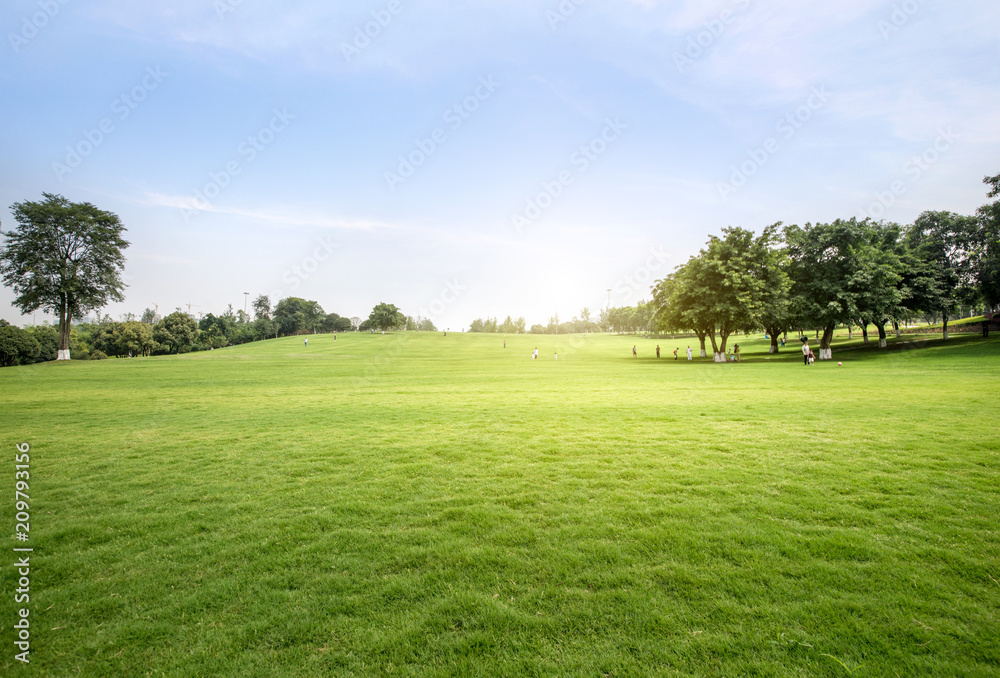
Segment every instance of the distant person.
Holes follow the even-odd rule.
[[[673,354],[675,361],[678,359],[678,348],[676,348],[673,350]]]
[[[503,347],[504,349],[506,348],[506,344],[507,344],[506,340],[504,339],[503,343]]]
[[[783,337],[779,339],[781,348],[784,348],[785,346],[785,341],[784,337]]]
[[[807,367],[810,363],[810,356],[812,352],[808,344],[808,338],[804,336],[801,338],[802,344],[802,351],[804,359],[804,363]]]
[[[692,350],[690,346],[688,346],[686,350],[687,358],[688,362],[693,360],[693,355]]]
[[[659,358],[660,358],[660,347],[658,344],[656,347],[656,357]]]
[[[554,360],[558,360],[558,356],[557,352],[554,352]]]
[[[304,346],[307,347],[308,345],[308,338],[307,336],[304,340]]]
[[[533,360],[537,359],[539,352],[537,346],[536,346],[533,352],[532,357]]]
[[[337,334],[338,333],[334,332],[334,339],[336,342],[337,338]]]
[[[734,351],[735,361],[737,362],[741,362],[741,350],[739,344],[737,343],[734,347]]]
[[[636,347],[634,344],[632,348],[632,353],[633,357],[637,357],[637,352]]]

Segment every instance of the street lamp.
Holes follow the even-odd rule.
[[[245,303],[244,312],[246,315],[247,311],[247,303],[249,292],[244,292],[245,299]]]

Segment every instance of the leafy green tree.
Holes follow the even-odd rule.
[[[350,331],[352,327],[350,319],[342,317],[335,313],[329,313],[323,320],[321,326],[323,332],[345,332]]]
[[[0,326],[0,367],[6,367],[21,364],[28,364],[35,361],[41,349],[38,343],[32,335],[26,331],[9,324]]]
[[[252,324],[252,328],[255,338],[264,339],[273,338],[277,338],[278,334],[278,326],[271,318],[257,318]]]
[[[208,347],[215,348],[220,348],[230,344],[237,331],[237,324],[233,316],[225,313],[219,316],[209,313],[204,316],[198,323],[200,340]]]
[[[978,291],[992,311],[1000,305],[1000,174],[992,177],[985,177],[984,182],[989,186],[988,197],[997,199],[979,208],[977,214],[978,225],[971,243],[973,250],[973,271]]]
[[[57,329],[50,325],[38,325],[24,329],[38,342],[39,348],[39,352],[36,360],[39,362],[52,361],[57,359],[58,353],[58,345],[59,337]]]
[[[791,301],[790,294],[791,282],[788,275],[789,263],[786,250],[780,246],[781,241],[780,221],[767,229],[758,240],[756,253],[759,274],[763,283],[763,290],[760,299],[759,325],[768,335],[770,339],[769,353],[779,353],[779,336],[787,330],[791,321]]]
[[[948,340],[948,321],[956,305],[970,302],[977,294],[974,278],[974,263],[971,251],[977,226],[976,217],[968,217],[949,212],[934,212],[929,211],[921,214],[905,232],[906,245],[911,255],[911,262],[918,267],[920,275],[912,281],[911,297],[913,305],[923,310],[941,314],[942,319],[943,339]]]
[[[899,226],[891,223],[875,224],[869,221],[858,223],[863,243],[855,251],[857,265],[850,283],[856,294],[856,303],[864,334],[869,321],[878,329],[880,349],[887,346],[885,327],[886,322],[896,323],[903,313],[904,290],[903,285],[904,278],[903,249]]]
[[[137,321],[130,321],[117,324],[113,332],[113,342],[116,356],[147,356],[151,354],[154,348],[153,329],[150,325]]]
[[[395,305],[382,302],[375,306],[369,316],[368,321],[371,327],[379,329],[383,332],[403,325],[405,318],[399,309]]]
[[[199,334],[198,323],[186,313],[176,311],[161,320],[154,329],[154,339],[166,353],[185,353],[191,351],[194,346]]]
[[[252,306],[256,320],[267,319],[271,319],[271,307],[269,297],[266,295],[259,295],[252,304]]]
[[[873,249],[871,238],[872,223],[867,219],[861,222],[853,218],[834,222],[789,226],[784,230],[790,262],[789,275],[791,280],[792,314],[799,327],[822,328],[819,356],[821,360],[832,359],[831,345],[835,328],[839,325],[850,323],[865,313],[873,295],[870,285],[877,283],[880,287],[877,293],[892,296],[892,288],[898,281],[898,274],[892,270],[892,260],[880,257]]]
[[[71,321],[105,305],[110,301],[122,301],[124,285],[121,276],[125,261],[123,251],[130,244],[121,237],[125,230],[116,214],[99,209],[90,203],[72,203],[60,195],[43,193],[44,201],[14,203],[11,208],[19,227],[6,235],[6,244],[0,252],[0,274],[5,285],[11,287],[16,295],[13,303],[25,314],[41,309],[50,311],[59,318],[59,344],[57,360],[70,359],[70,333]]]
[[[287,336],[303,332],[314,332],[319,329],[326,315],[318,302],[295,297],[288,297],[279,301],[273,312],[273,319],[277,325],[280,334]]]
[[[94,349],[108,355],[118,355],[117,347],[115,341],[115,330],[120,323],[108,320],[99,323],[95,326],[91,334],[92,345]]]
[[[688,329],[696,332],[702,345],[703,356],[705,336],[711,340],[714,362],[724,362],[727,342],[733,333],[759,327],[768,320],[776,323],[776,317],[781,315],[781,298],[788,286],[779,257],[774,251],[779,224],[764,229],[760,237],[743,228],[723,228],[722,237],[712,236],[704,249],[676,271],[654,287],[655,320],[660,327],[671,330]]]
[[[146,308],[143,312],[141,318],[141,322],[151,325],[155,324],[156,320],[156,314],[154,309]]]
[[[654,323],[659,330],[667,332],[690,331],[694,332],[699,340],[701,358],[707,357],[706,340],[714,325],[707,305],[694,284],[702,262],[693,256],[687,264],[681,266],[653,287]]]

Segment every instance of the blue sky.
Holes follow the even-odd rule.
[[[257,0],[177,0],[162,4],[106,0],[13,0],[0,9],[4,38],[1,48],[0,217],[5,232],[15,225],[8,206],[52,192],[118,213],[127,229],[126,302],[105,309],[114,316],[158,305],[161,314],[183,306],[199,314],[243,307],[245,293],[314,298],[329,312],[364,318],[380,300],[458,331],[477,317],[523,315],[531,325],[607,306],[631,304],[648,297],[649,284],[685,260],[722,227],[813,222],[863,215],[907,224],[926,209],[971,213],[986,200],[982,177],[1000,172],[1000,40],[1000,6],[994,0],[807,3],[786,1],[520,0],[313,2],[264,3]],[[11,322],[31,322],[10,305],[12,291],[1,289],[0,315]]]

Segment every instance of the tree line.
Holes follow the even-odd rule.
[[[366,319],[342,317],[335,313],[325,313],[318,302],[294,297],[282,299],[272,309],[267,295],[259,295],[253,303],[254,318],[241,309],[234,311],[231,305],[221,315],[207,314],[198,321],[180,309],[162,318],[156,318],[155,310],[147,308],[138,320],[130,313],[120,322],[106,315],[96,321],[71,325],[69,335],[69,345],[73,359],[95,359],[188,353],[290,335],[360,331],[418,330],[437,331],[432,321],[408,317],[392,304],[379,303]],[[59,349],[59,332],[55,326],[41,325],[20,329],[0,319],[0,367],[56,360]]]
[[[944,340],[948,338],[947,323],[959,306],[995,309],[1000,302],[1000,200],[995,200],[968,217],[950,212],[924,212],[910,225],[853,219],[813,224],[783,226],[780,222],[764,228],[759,236],[743,228],[725,228],[720,237],[712,236],[702,250],[653,287],[654,325],[662,331],[690,331],[698,336],[704,356],[707,340],[711,343],[714,361],[724,362],[727,341],[736,332],[766,331],[771,339],[771,352],[778,351],[778,335],[792,329],[816,329],[821,333],[819,358],[832,359],[831,341],[837,325],[861,326],[867,341],[867,326],[877,327],[880,347],[886,347],[886,325],[898,326],[905,319],[918,314],[934,314],[942,318]],[[985,178],[989,198],[1000,198],[1000,175]]]
[[[924,212],[910,225],[851,219],[824,223],[783,226],[780,222],[767,227],[757,236],[743,228],[726,228],[690,260],[654,286],[652,303],[604,310],[595,322],[587,308],[567,323],[554,314],[547,325],[532,325],[530,333],[566,333],[613,329],[621,333],[647,330],[692,332],[699,337],[703,356],[709,339],[716,360],[724,360],[727,340],[735,331],[768,331],[776,352],[778,335],[792,328],[821,330],[820,359],[830,359],[833,330],[840,325],[876,326],[881,346],[885,346],[885,326],[920,313],[942,317],[944,339],[956,307],[981,305],[993,310],[1000,302],[1000,177],[984,178],[992,201],[967,217],[949,212]],[[436,330],[431,320],[406,316],[392,304],[379,303],[365,321],[324,312],[318,302],[294,297],[281,299],[272,310],[267,296],[255,299],[253,319],[243,311],[209,314],[197,322],[179,309],[161,320],[148,308],[140,320],[102,321],[74,326],[71,322],[114,301],[123,301],[124,229],[117,216],[87,203],[71,203],[62,196],[43,193],[44,200],[11,205],[18,227],[8,233],[0,255],[0,279],[15,292],[14,304],[25,314],[42,309],[59,317],[55,338],[55,359],[70,359],[72,345],[86,356],[178,353],[300,333],[345,331]],[[41,328],[20,329],[0,323],[0,366],[52,358],[52,332]],[[471,331],[524,333],[526,322],[509,316],[501,324],[494,318],[473,320]]]

